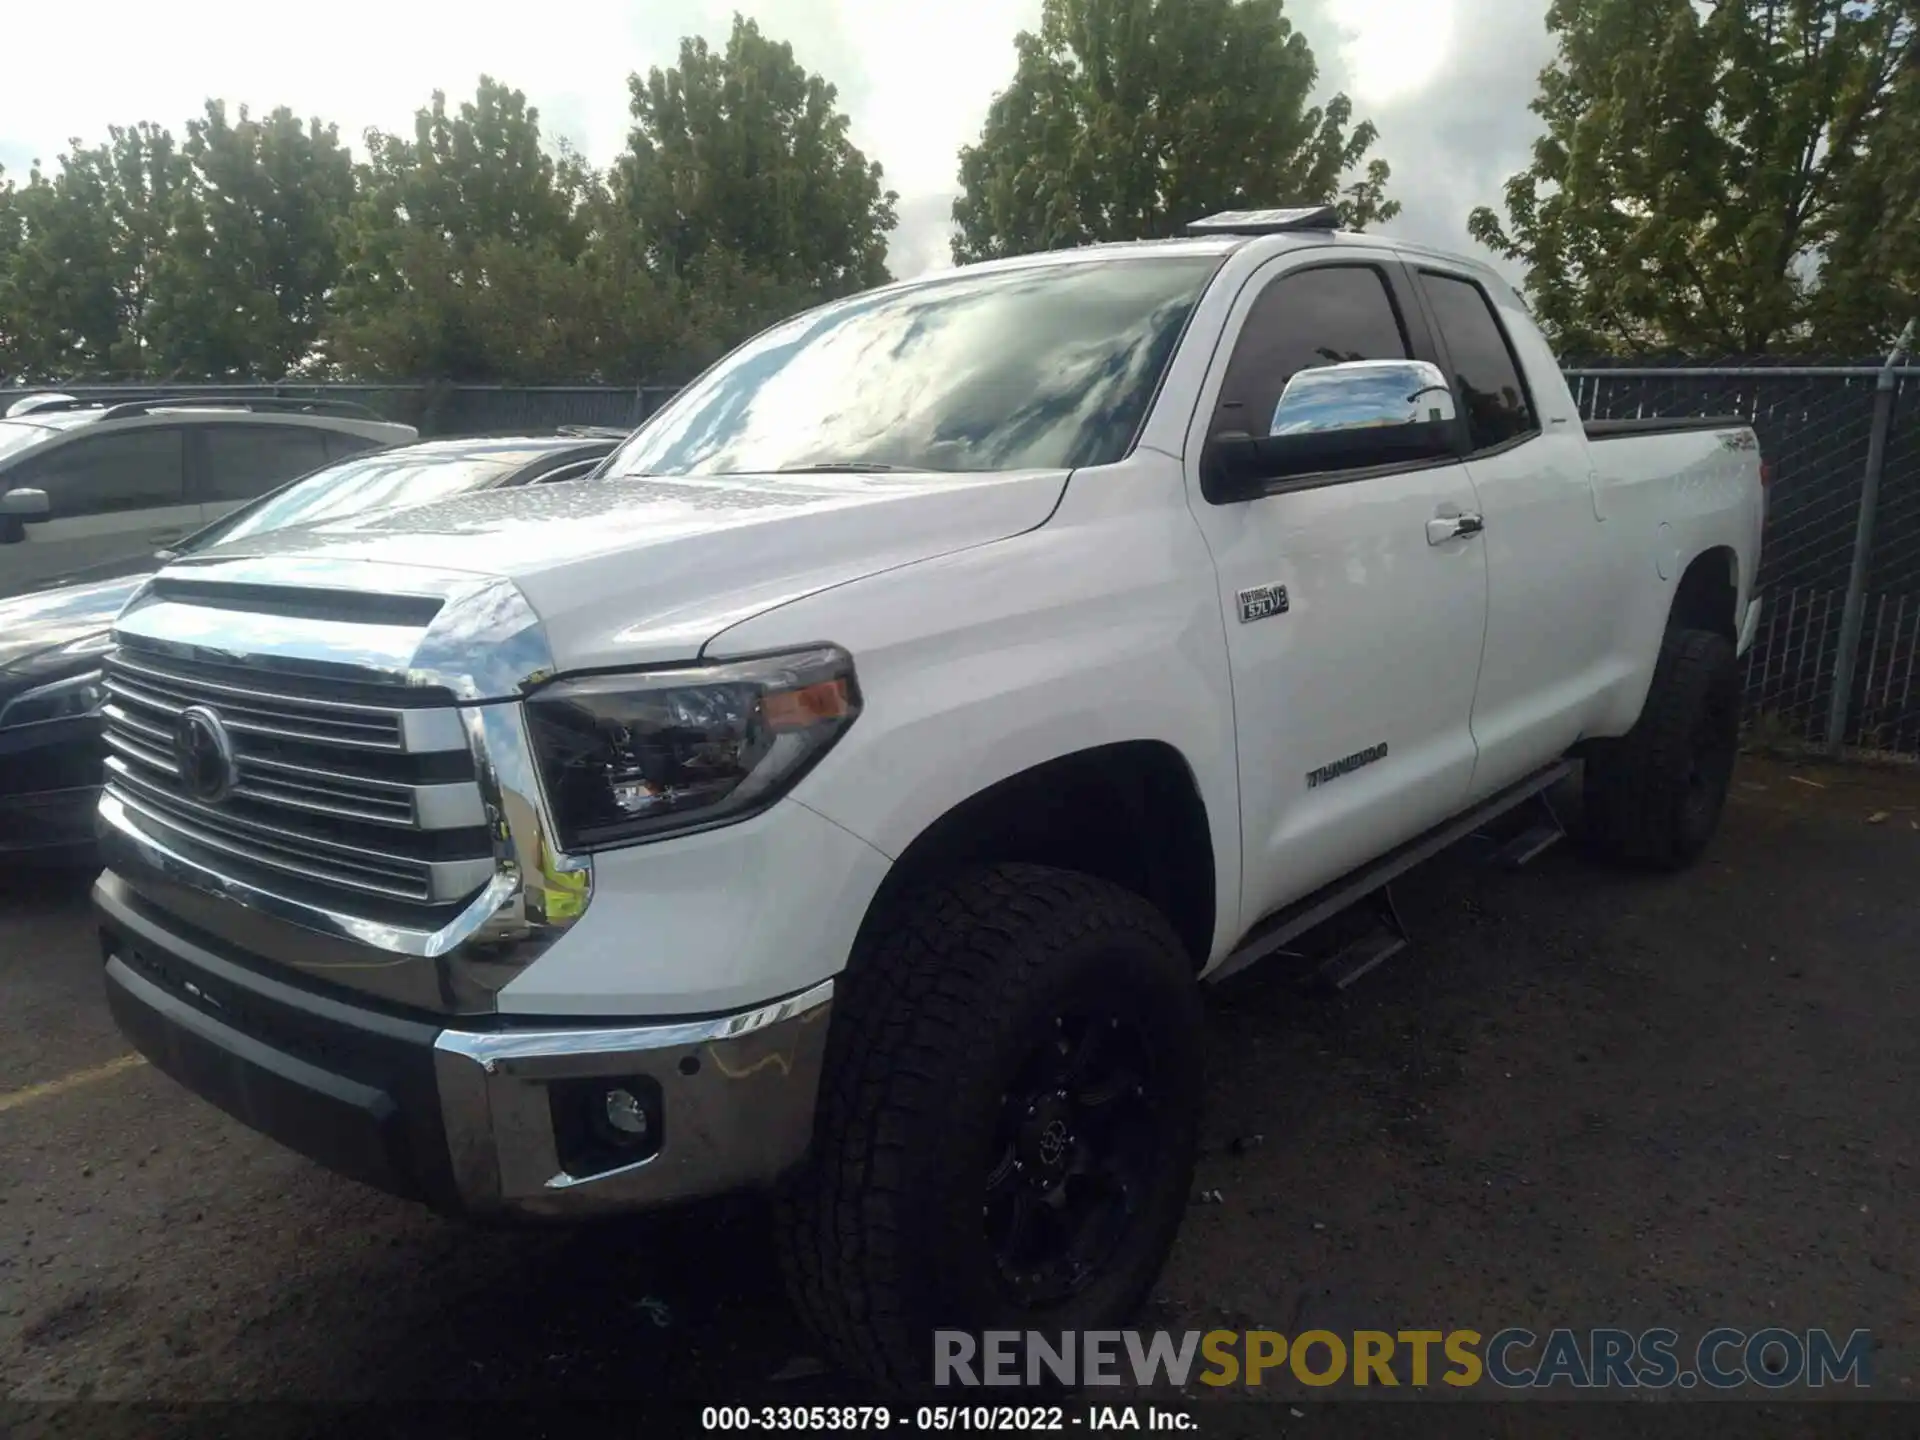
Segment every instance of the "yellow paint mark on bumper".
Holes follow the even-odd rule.
[[[31,1103],[108,1078],[147,1063],[145,1057],[136,1053],[125,1055],[95,1067],[9,1093],[0,1095],[0,1114]]]

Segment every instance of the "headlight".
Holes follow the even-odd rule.
[[[836,647],[824,647],[728,664],[559,680],[535,692],[526,702],[531,735],[561,843],[568,851],[584,851],[729,823],[764,809],[795,783],[859,715],[860,701],[851,658]]]
[[[21,693],[0,708],[0,729],[85,716],[97,711],[106,699],[100,671],[91,671]]]

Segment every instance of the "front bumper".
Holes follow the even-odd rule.
[[[341,1173],[444,1210],[476,1214],[562,1216],[644,1209],[768,1184],[803,1157],[808,1146],[831,1005],[831,980],[792,997],[722,1017],[617,1026],[546,1023],[539,1028],[448,1028],[442,1022],[381,1010],[275,978],[263,962],[169,920],[108,871],[95,886],[110,1007],[123,1032],[155,1066],[249,1126]],[[588,1119],[613,1085],[645,1099],[649,1121],[647,1138],[625,1154],[589,1134]]]

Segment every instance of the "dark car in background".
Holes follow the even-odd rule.
[[[471,491],[578,479],[592,472],[618,441],[613,434],[573,434],[539,437],[494,437],[423,442],[360,454],[292,481],[156,554],[110,578],[69,584],[0,600],[0,856],[83,857],[90,849],[103,761],[100,656],[109,646],[110,624],[137,587],[169,560],[263,532],[432,501]]]
[[[0,595],[19,594],[84,572],[142,558],[159,546],[170,545],[284,482],[355,454],[417,439],[414,427],[387,421],[363,406],[344,402],[266,398],[155,397],[110,402],[61,396],[33,396],[12,402],[0,418]]]

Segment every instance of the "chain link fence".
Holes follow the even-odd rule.
[[[1737,415],[1754,424],[1773,474],[1761,582],[1767,604],[1744,671],[1750,734],[1762,744],[1833,747],[1835,676],[1844,671],[1842,623],[1861,517],[1861,500],[1876,423],[1884,424],[1884,454],[1875,513],[1866,544],[1857,641],[1839,739],[1858,752],[1920,757],[1920,448],[1920,366],[1667,366],[1580,364],[1566,372],[1582,416],[1589,419]],[[82,398],[127,399],[156,395],[241,397],[249,394],[352,400],[434,436],[548,432],[567,423],[632,428],[656,412],[677,387],[290,384],[269,386],[69,386],[62,391]],[[1892,387],[1891,405],[1878,422],[1874,395],[1884,373]],[[19,392],[0,391],[0,411]]]

